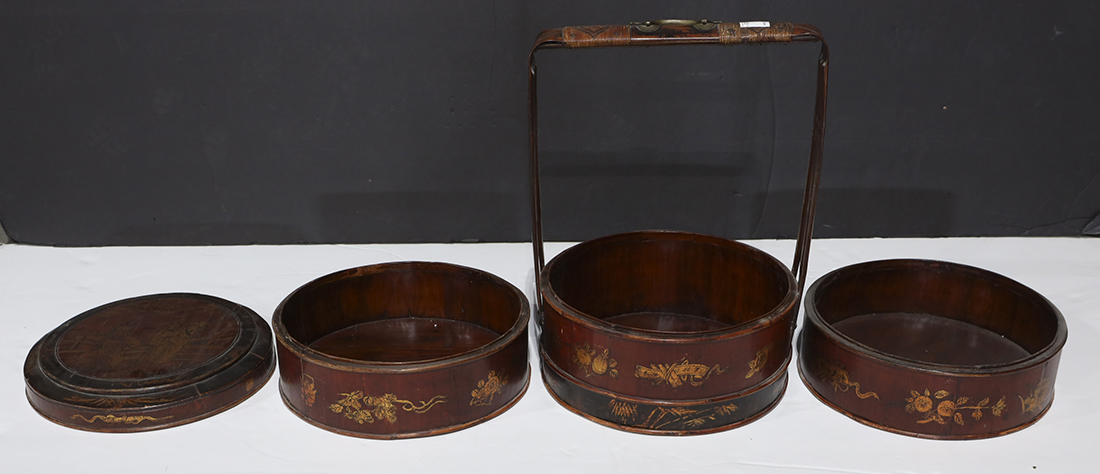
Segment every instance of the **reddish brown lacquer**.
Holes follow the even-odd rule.
[[[544,269],[540,286],[544,315],[542,341],[543,375],[553,395],[566,407],[604,425],[649,434],[699,434],[728,429],[753,420],[772,408],[782,395],[790,356],[790,338],[797,312],[799,290],[791,272],[774,258],[752,247],[717,237],[672,231],[645,231],[601,237],[570,248],[555,257]]]
[[[1022,284],[986,270],[953,263],[922,260],[886,260],[859,264],[835,270],[815,282],[806,293],[806,324],[800,335],[799,371],[805,384],[824,403],[861,423],[900,434],[933,439],[971,439],[1003,435],[1025,428],[1038,420],[1051,405],[1060,353],[1068,335],[1063,315],[1048,300]]]
[[[368,438],[389,439],[436,435],[469,427],[501,414],[519,400],[528,386],[531,371],[527,362],[527,328],[530,312],[527,299],[518,289],[498,277],[482,271],[444,263],[398,262],[355,268],[327,275],[304,285],[284,299],[275,312],[273,322],[279,352],[280,392],[288,408],[308,422],[335,433]]]
[[[569,27],[541,32],[530,56],[529,95],[533,213],[533,239],[537,287],[540,299],[540,354],[543,379],[552,396],[567,409],[603,425],[632,432],[667,435],[703,434],[730,429],[760,418],[779,402],[787,383],[786,370],[791,359],[791,344],[808,256],[823,151],[828,62],[828,50],[819,32],[812,26],[786,23],[665,20],[627,25]],[[535,52],[541,49],[704,44],[783,44],[794,42],[820,42],[814,123],[801,221],[792,271],[761,250],[724,238],[676,231],[640,231],[597,238],[569,248],[544,265],[539,178]]]
[[[179,425],[207,417],[227,409],[249,397],[267,381],[274,368],[274,352],[270,327],[250,309],[215,297],[193,294],[163,294],[127,299],[95,308],[73,318],[46,335],[31,349],[24,367],[28,398],[34,408],[51,421],[77,429],[105,432],[145,431]]]

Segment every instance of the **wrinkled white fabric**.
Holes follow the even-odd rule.
[[[1100,238],[968,238],[960,239],[890,239],[816,240],[811,248],[809,281],[841,266],[864,261],[893,258],[927,258],[965,263],[1006,275],[1042,293],[1063,312],[1069,327],[1069,339],[1062,354],[1052,409],[1036,425],[1005,437],[974,441],[927,441],[879,431],[852,421],[820,403],[803,386],[792,364],[790,384],[777,409],[754,423],[725,433],[681,438],[657,437],[625,433],[594,424],[559,407],[544,390],[534,358],[531,388],[515,408],[488,422],[459,432],[430,438],[396,441],[363,440],[334,434],[303,422],[282,405],[275,378],[250,399],[220,415],[191,424],[154,432],[130,434],[87,433],[58,426],[37,415],[25,399],[21,369],[34,341],[68,319],[95,306],[133,296],[170,292],[202,292],[249,306],[269,321],[276,305],[295,288],[319,276],[345,268],[397,260],[446,261],[495,273],[533,295],[531,244],[447,244],[120,248],[57,248],[0,245],[0,444],[5,472],[371,472],[482,473],[503,471],[570,473],[595,472],[848,472],[871,473],[952,472],[1090,472],[1095,462],[1095,429],[1100,423],[1095,397],[1100,393]],[[749,241],[789,265],[793,257],[794,241]],[[548,243],[548,258],[569,245]]]

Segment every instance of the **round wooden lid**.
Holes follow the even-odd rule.
[[[178,425],[216,414],[242,401],[265,383],[272,373],[275,359],[270,328],[255,312],[243,306],[212,296],[179,293],[137,297],[103,305],[74,317],[46,335],[31,349],[24,367],[28,398],[36,410],[49,419],[65,426],[92,431],[142,431]]]

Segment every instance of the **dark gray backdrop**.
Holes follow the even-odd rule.
[[[14,242],[51,245],[126,245],[363,242],[525,241],[529,239],[525,60],[537,32],[543,28],[664,18],[791,21],[816,24],[833,50],[824,171],[816,237],[1008,235],[1080,235],[1100,211],[1100,6],[1094,2],[677,1],[281,1],[277,0],[107,1],[10,1],[0,4],[0,221]],[[539,55],[547,239],[574,240],[640,228],[680,228],[738,238],[793,237],[808,151],[816,45],[548,51]]]

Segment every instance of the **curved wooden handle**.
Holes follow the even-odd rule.
[[[821,39],[817,29],[809,25],[786,23],[754,22],[725,23],[706,20],[659,20],[620,25],[573,26],[543,31],[538,37],[535,48],[548,47],[582,48],[597,47],[642,46],[684,44],[750,44],[789,43],[793,41],[813,41]]]
[[[532,203],[532,236],[534,251],[536,293],[534,311],[541,316],[541,302],[538,294],[542,270],[545,264],[541,218],[540,186],[538,148],[537,89],[535,54],[539,49],[669,45],[684,44],[783,44],[795,42],[821,42],[821,51],[818,61],[815,107],[806,185],[792,271],[797,277],[799,296],[803,292],[806,282],[809,250],[812,237],[823,152],[828,82],[829,48],[817,27],[804,24],[757,22],[724,23],[706,20],[662,20],[613,26],[577,26],[546,30],[540,33],[529,56],[529,75],[528,100]],[[794,318],[790,329],[794,332]]]

